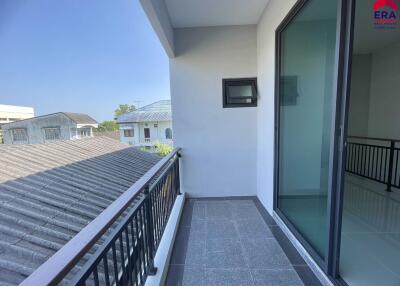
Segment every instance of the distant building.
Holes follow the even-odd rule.
[[[17,106],[9,105],[0,105],[0,145],[3,141],[2,132],[1,128],[2,124],[13,122],[34,117],[34,108],[30,107]]]
[[[135,111],[121,115],[117,120],[120,127],[120,138],[121,142],[135,146],[139,146],[152,147],[156,141],[163,143],[172,144],[172,125],[171,104],[171,100],[162,100],[140,108]]]
[[[97,121],[85,114],[64,112],[59,112],[53,114],[45,115],[31,118],[4,124],[2,125],[4,140],[4,144],[34,144],[43,143],[60,140],[70,140],[93,136],[93,129],[98,127]]]

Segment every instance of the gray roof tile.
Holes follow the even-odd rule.
[[[161,100],[156,102],[138,109],[138,110],[128,113],[121,115],[117,120],[118,123],[148,122],[167,121],[172,121],[171,104],[171,100]]]
[[[28,276],[83,228],[135,182],[161,158],[156,155],[143,152],[106,137],[96,137],[84,139],[33,145],[6,145],[0,146],[0,164],[1,168],[0,175],[0,285],[17,285]]]

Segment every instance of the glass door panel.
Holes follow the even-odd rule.
[[[400,1],[356,0],[355,7],[354,30],[349,100],[345,170],[344,180],[341,243],[339,266],[340,276],[351,286],[358,285],[367,286],[380,285],[391,286],[400,285],[400,130],[399,126],[400,114]]]
[[[309,0],[294,17],[278,34],[280,42],[279,49],[279,74],[278,135],[278,194],[277,207],[279,211],[308,243],[323,260],[326,255],[328,236],[327,199],[330,182],[329,182],[333,106],[336,96],[333,91],[334,86],[337,10],[338,2],[333,0]]]

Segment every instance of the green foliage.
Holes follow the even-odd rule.
[[[136,107],[134,105],[124,104],[120,104],[118,108],[114,111],[115,115],[115,117],[118,117],[126,113],[128,113],[136,110]]]
[[[110,121],[105,121],[99,124],[99,125],[96,131],[100,132],[113,131],[117,131],[119,128],[118,124],[114,121],[108,120]]]
[[[171,145],[159,142],[158,140],[154,145],[155,148],[157,153],[161,156],[165,156],[172,152],[173,149]]]

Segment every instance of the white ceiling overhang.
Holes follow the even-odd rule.
[[[246,25],[257,24],[269,0],[140,0],[143,8],[169,57],[174,57],[174,45],[173,34],[175,28],[181,28],[240,25]]]

